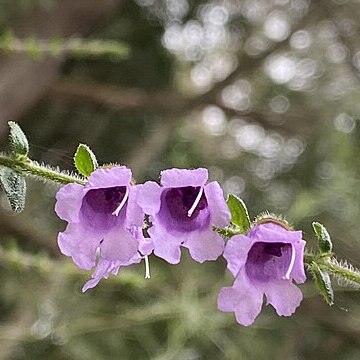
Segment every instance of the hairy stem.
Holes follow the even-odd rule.
[[[19,156],[15,158],[2,154],[0,154],[0,166],[4,166],[9,168],[17,172],[22,175],[33,176],[40,179],[47,180],[62,184],[76,183],[82,185],[86,183],[85,179],[81,178],[80,176],[71,174],[66,172],[43,165],[29,159],[25,156]]]
[[[44,55],[56,57],[59,57],[65,54],[76,57],[85,57],[113,56],[121,59],[128,57],[130,51],[128,46],[121,42],[116,41],[94,40],[87,40],[79,38],[64,39],[56,38],[44,40],[31,37],[23,39],[16,38],[11,32],[7,32],[0,37],[0,51],[6,54],[19,53],[24,53],[33,58],[37,59]]]
[[[358,288],[360,285],[360,271],[351,265],[346,262],[340,262],[334,257],[320,255],[320,256],[308,253],[304,253],[304,263],[310,266],[314,261],[319,267],[319,268],[331,274],[341,280],[345,280],[345,283],[352,284]]]
[[[333,258],[329,260],[324,264],[320,264],[320,267],[332,274],[351,283],[355,284],[360,287],[360,272],[351,265],[346,263],[342,263],[338,261],[334,258]]]
[[[230,238],[233,236],[241,234],[245,234],[239,229],[233,228],[228,226],[224,228],[220,228],[213,226],[212,230],[218,233],[224,237],[226,238]]]

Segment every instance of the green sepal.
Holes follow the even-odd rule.
[[[78,172],[86,177],[90,176],[90,175],[98,166],[98,164],[96,158],[94,154],[88,146],[84,144],[79,144],[79,145],[74,156],[74,161],[76,168]]]
[[[14,122],[10,121],[8,124],[10,128],[10,133],[9,137],[13,154],[16,156],[17,155],[23,155],[27,156],[27,155],[29,151],[29,145],[26,136],[18,124]]]
[[[16,212],[20,212],[24,209],[25,205],[26,191],[26,182],[24,177],[20,175],[12,169],[3,167],[4,168],[0,168],[0,184],[4,191],[10,203],[12,210]]]
[[[322,253],[331,253],[332,249],[332,242],[329,234],[325,227],[321,224],[317,222],[312,222],[312,226],[317,237],[319,242],[318,245],[321,252]]]
[[[312,261],[310,268],[312,274],[316,285],[321,294],[324,298],[328,305],[330,305],[330,306],[334,304],[334,293],[332,288],[331,281],[329,274],[321,269],[320,268],[317,263],[313,262]]]
[[[231,223],[237,227],[238,227],[241,233],[247,233],[251,226],[251,223],[245,203],[239,198],[235,195],[231,194],[229,194],[227,198],[226,202],[231,214]]]

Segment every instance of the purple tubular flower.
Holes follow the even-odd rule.
[[[212,230],[212,226],[223,227],[230,222],[230,213],[224,199],[222,190],[217,182],[206,184],[208,177],[208,171],[203,168],[193,170],[179,169],[173,169],[162,171],[161,176],[161,186],[154,182],[147,182],[139,187],[138,203],[145,213],[149,215],[152,226],[148,231],[154,244],[154,254],[173,264],[179,263],[181,255],[180,246],[187,247],[193,259],[201,263],[207,260],[216,260],[222,253],[224,249],[224,242],[221,236]]]
[[[221,311],[234,312],[237,322],[246,326],[251,325],[261,310],[264,293],[267,299],[267,303],[273,306],[279,316],[290,316],[300,304],[302,297],[301,291],[293,284],[293,280],[299,284],[305,282],[306,278],[304,270],[303,256],[305,243],[301,231],[291,231],[276,223],[266,222],[257,225],[248,232],[247,236],[241,235],[234,236],[228,241],[223,255],[227,261],[227,266],[236,279],[232,287],[222,288],[218,298],[218,307]]]
[[[79,268],[89,270],[95,267],[92,279],[84,285],[83,291],[96,286],[102,278],[107,278],[110,273],[117,275],[120,267],[140,262],[143,255],[148,255],[152,250],[152,243],[143,238],[142,229],[144,213],[137,204],[138,188],[130,184],[132,175],[130,170],[123,166],[117,166],[112,168],[98,169],[91,174],[86,185],[70,184],[63,186],[56,195],[57,202],[55,208],[57,215],[68,223],[66,230],[58,235],[58,244],[61,251],[64,255],[70,256]]]

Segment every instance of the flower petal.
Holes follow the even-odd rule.
[[[135,239],[137,239],[138,243],[138,253],[140,261],[142,256],[149,255],[150,255],[153,250],[154,250],[154,246],[153,242],[151,238],[144,238],[142,230],[142,227],[138,226],[131,226],[129,229],[130,232]]]
[[[93,189],[103,188],[107,188],[121,186],[129,186],[132,178],[132,174],[130,169],[128,169],[124,166],[117,166],[110,168],[103,168],[95,170],[88,179],[88,182],[85,187]]]
[[[154,249],[154,245],[152,240],[149,238],[144,238],[141,240],[139,240],[139,251],[143,256],[148,255],[150,255]]]
[[[265,289],[265,294],[267,298],[267,304],[271,304],[275,309],[279,316],[288,316],[292,315],[300,304],[303,297],[301,290],[296,286],[287,280],[279,280],[267,283]]]
[[[260,312],[262,307],[263,299],[263,292],[259,289],[249,284],[244,273],[244,276],[239,277],[235,282],[233,286],[224,288],[221,289],[218,298],[218,309],[225,312],[230,312],[234,311],[237,322],[245,326],[251,325]]]
[[[291,243],[296,243],[302,239],[302,231],[289,231],[279,225],[274,223],[269,222],[267,223],[259,224],[252,228],[247,235],[249,237],[257,241],[262,242],[270,242]]]
[[[82,205],[82,200],[85,193],[84,191],[84,186],[77,184],[72,183],[61,187],[57,193],[56,196],[57,201],[55,207],[55,211],[60,218],[66,221],[75,223],[79,221],[79,212]]]
[[[129,227],[136,225],[140,227],[142,226],[144,219],[144,213],[140,206],[139,207],[138,200],[139,190],[138,186],[130,186],[129,195],[126,208],[126,218],[125,223],[127,228],[131,228]]]
[[[138,192],[137,201],[139,205],[146,214],[154,216],[159,212],[161,203],[160,201],[161,197],[161,194],[163,190],[157,183],[150,181],[145,183],[137,186],[138,188]]]
[[[192,169],[193,170],[185,169],[179,169],[175,168],[173,169],[165,170],[161,172],[161,185],[165,187],[186,187],[191,186],[193,187],[204,186],[208,178],[208,170],[204,168]]]
[[[100,243],[101,238],[96,237],[96,235],[87,231],[78,224],[73,224],[69,223],[66,230],[58,235],[58,243],[60,250],[63,254],[67,256],[71,256],[73,260],[78,267],[82,269],[90,270],[95,264],[96,250]]]
[[[157,224],[154,224],[148,231],[153,242],[154,246],[154,254],[159,257],[162,258],[171,264],[176,264],[180,262],[181,253],[180,246],[183,239],[181,236],[174,236]]]
[[[116,261],[111,261],[104,259],[100,258],[93,274],[92,275],[92,279],[85,283],[85,284],[82,289],[82,292],[84,292],[91,288],[93,288],[98,284],[100,280],[104,278],[107,279],[108,277],[111,273],[115,275],[119,272],[120,264]]]
[[[248,254],[254,242],[251,239],[244,235],[235,235],[227,242],[224,253],[224,257],[227,261],[227,267],[232,273],[236,277],[241,269],[246,263]]]
[[[219,227],[224,227],[229,224],[231,216],[229,209],[224,199],[223,191],[218,182],[214,181],[205,186],[204,190],[210,212],[212,225]]]
[[[203,261],[215,260],[223,253],[225,245],[223,238],[219,234],[209,229],[201,231],[193,231],[186,234],[187,239],[184,243],[183,246],[189,249],[190,254],[193,259],[201,263],[205,262]]]
[[[129,231],[121,228],[114,228],[105,236],[103,241],[100,246],[101,252],[101,257],[108,260],[116,260],[122,265],[127,265],[131,263],[131,259],[137,254],[138,248],[138,241],[133,237]]]
[[[294,244],[296,254],[295,261],[293,269],[291,273],[291,277],[299,284],[304,283],[306,280],[306,276],[304,266],[304,248],[306,243],[304,240],[300,240],[299,242]]]

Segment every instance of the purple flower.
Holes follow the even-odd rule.
[[[142,234],[142,228],[144,213],[137,204],[137,198],[138,188],[130,184],[132,176],[131,171],[122,165],[113,168],[99,169],[91,174],[86,185],[70,184],[63,186],[56,195],[57,202],[55,208],[57,215],[68,223],[66,230],[58,235],[58,244],[62,253],[71,257],[79,268],[89,270],[95,267],[92,279],[84,285],[83,291],[96,286],[102,278],[107,278],[110,273],[117,275],[120,267],[140,262],[143,255],[149,254],[152,250],[152,245],[150,241],[145,240]]]
[[[154,244],[154,254],[173,264],[179,263],[181,255],[180,246],[187,247],[193,259],[199,262],[216,259],[222,254],[224,247],[224,242],[221,236],[212,230],[212,226],[223,227],[230,222],[230,213],[224,199],[222,190],[217,182],[206,184],[208,177],[208,171],[202,168],[192,170],[174,169],[162,171],[161,176],[161,186],[154,182],[148,182],[140,186],[138,202],[146,214],[150,215],[152,226],[148,231]]]
[[[303,257],[305,242],[302,238],[302,231],[291,231],[276,223],[268,222],[256,225],[247,235],[236,235],[229,240],[224,251],[224,256],[228,262],[227,266],[236,279],[232,287],[222,288],[218,298],[218,307],[221,311],[234,312],[237,322],[246,326],[251,325],[261,310],[264,294],[266,295],[267,303],[272,305],[279,316],[290,316],[300,304],[302,297],[301,291],[293,284],[292,280],[299,284],[305,282],[306,278],[304,270]]]

